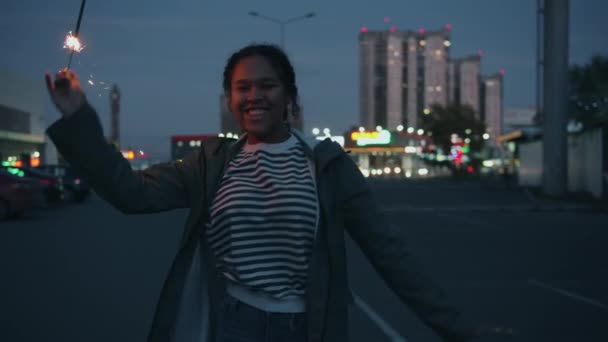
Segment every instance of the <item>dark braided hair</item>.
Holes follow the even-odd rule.
[[[231,83],[234,70],[236,66],[242,59],[253,56],[261,56],[268,62],[277,74],[291,101],[292,105],[292,115],[296,117],[300,114],[300,109],[298,93],[298,89],[296,85],[294,68],[285,52],[278,46],[271,44],[259,44],[255,43],[244,47],[231,55],[226,64],[223,75],[223,86],[225,94],[230,95]],[[283,118],[287,120],[287,108]]]

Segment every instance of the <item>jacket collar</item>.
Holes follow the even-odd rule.
[[[291,128],[291,133],[303,144],[305,153],[308,157],[315,162],[317,170],[321,171],[332,161],[345,152],[341,146],[337,143],[328,138],[321,141],[311,136],[305,136],[303,133],[296,129]],[[240,137],[237,142],[231,145],[228,151],[228,157],[225,162],[227,162],[233,158],[244,145],[247,139],[247,133],[243,133]]]
[[[306,152],[311,160],[315,161],[316,165],[318,171],[322,171],[330,162],[338,157],[343,153],[345,153],[341,146],[329,138],[323,140],[319,140],[314,137],[308,136],[304,136],[299,130],[292,129],[292,134],[298,138],[303,145]]]

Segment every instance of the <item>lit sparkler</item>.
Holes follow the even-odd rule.
[[[73,52],[79,52],[83,50],[85,46],[83,45],[82,44],[78,37],[74,36],[71,31],[69,31],[65,38],[63,48],[69,49]]]
[[[79,36],[79,32],[83,13],[86,2],[86,0],[82,0],[77,21],[76,27],[73,36],[71,30],[67,35],[64,44],[64,48],[67,48],[71,50],[67,68],[69,69],[71,64],[72,59],[75,52],[80,52],[84,47],[80,41]]]

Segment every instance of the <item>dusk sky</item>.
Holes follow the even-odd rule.
[[[109,107],[108,92],[96,82],[117,83],[122,92],[121,129],[123,144],[145,149],[161,157],[168,157],[170,135],[216,133],[219,129],[219,96],[221,92],[221,76],[226,59],[232,52],[250,42],[279,42],[279,26],[247,15],[248,11],[257,11],[268,16],[286,19],[314,11],[318,17],[288,25],[286,32],[286,48],[294,63],[303,105],[306,131],[316,127],[328,127],[338,134],[359,121],[358,33],[363,25],[372,30],[388,30],[392,25],[402,30],[439,29],[448,23],[453,26],[451,57],[460,57],[483,50],[482,69],[485,75],[505,69],[505,108],[533,107],[535,100],[535,70],[536,0],[464,0],[458,1],[436,0],[398,1],[367,0],[333,1],[269,1],[137,0],[129,1],[107,0],[88,0],[80,33],[86,47],[75,59],[72,67],[83,79],[89,100],[98,111],[106,129],[109,123]],[[43,72],[58,70],[66,65],[69,53],[61,47],[66,31],[73,30],[81,0],[2,0],[0,7],[0,66],[39,81],[43,91]],[[608,2],[600,0],[570,0],[570,63],[585,63],[596,53],[608,54],[608,39],[604,22],[608,9]],[[59,117],[47,100],[47,125]],[[93,87],[86,83],[91,76],[96,83]],[[384,23],[383,17],[390,17],[391,23]]]

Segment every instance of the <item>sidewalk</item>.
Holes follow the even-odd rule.
[[[569,196],[562,198],[546,198],[533,189],[519,187],[496,180],[475,180],[471,179],[461,180],[444,179],[430,179],[411,181],[384,181],[374,182],[373,187],[384,195],[380,200],[383,212],[495,212],[581,212],[608,213],[608,203],[579,196]]]

